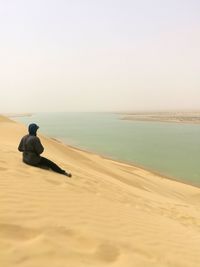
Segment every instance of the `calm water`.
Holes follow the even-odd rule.
[[[92,151],[112,158],[118,160],[126,161],[134,164],[139,165],[177,179],[200,185],[200,125],[153,122],[137,122],[120,120],[118,115],[107,113],[39,113],[29,117],[16,118],[27,125],[32,121],[40,125],[40,132],[44,134],[61,140],[68,144]]]

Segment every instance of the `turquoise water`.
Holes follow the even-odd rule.
[[[153,170],[170,177],[195,184],[200,186],[200,125],[153,122],[137,122],[121,120],[118,114],[104,113],[39,113],[29,117],[24,117],[16,118],[27,125],[32,122],[34,122],[40,125],[40,132],[50,137],[53,137],[61,140],[68,144],[107,156],[117,160],[121,160]]]

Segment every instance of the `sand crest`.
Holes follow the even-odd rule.
[[[139,168],[110,160],[66,146],[53,140],[40,136],[45,148],[44,155],[73,173],[73,179],[58,174],[26,165],[21,160],[21,155],[17,150],[18,143],[26,131],[25,127],[4,117],[0,117],[0,130],[1,134],[0,143],[0,264],[4,267],[18,266],[23,267],[62,267],[66,266],[73,267],[100,266],[125,267],[177,267],[200,267],[200,261],[200,189],[195,187],[166,179]]]

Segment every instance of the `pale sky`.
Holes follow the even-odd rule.
[[[112,111],[161,110],[200,109],[200,0],[194,0],[0,0],[0,112],[85,111]]]

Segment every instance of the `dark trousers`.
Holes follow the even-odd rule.
[[[46,168],[50,169],[49,168],[58,173],[63,174],[66,172],[62,169],[56,164],[52,161],[44,157],[41,157],[41,158],[40,162],[38,166],[42,168]]]

